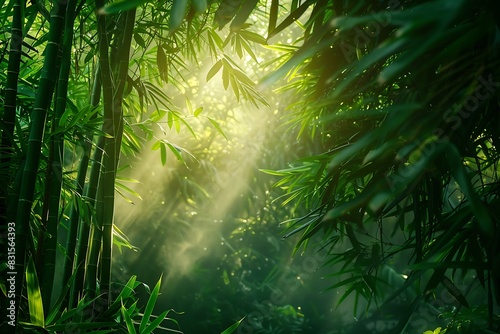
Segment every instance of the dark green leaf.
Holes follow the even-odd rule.
[[[120,1],[114,2],[98,10],[98,14],[104,15],[109,14],[115,14],[120,12],[129,10],[135,8],[143,4],[148,0],[124,0]]]
[[[231,30],[238,30],[246,21],[250,15],[251,13],[255,8],[258,2],[258,0],[244,0],[244,1],[241,6],[232,22],[230,26]]]
[[[180,26],[184,18],[186,11],[187,4],[187,0],[173,0],[173,2],[170,13],[169,24],[169,30],[170,34],[174,33]]]

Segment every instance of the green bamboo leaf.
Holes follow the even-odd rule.
[[[230,28],[232,31],[237,30],[241,28],[248,18],[253,10],[254,10],[258,2],[258,0],[245,0],[242,4],[235,17],[231,23]]]
[[[244,317],[238,321],[222,332],[221,334],[230,334],[234,332],[238,327],[244,319]]]
[[[255,85],[255,83],[246,75],[242,72],[237,69],[233,69],[232,72],[237,79],[241,82],[251,87]]]
[[[47,325],[51,324],[56,318],[56,316],[60,313],[61,309],[61,307],[66,299],[67,298],[67,294],[72,286],[76,276],[78,272],[76,269],[73,273],[63,288],[58,298],[47,317],[46,322]]]
[[[172,115],[173,124],[177,133],[180,133],[180,128],[181,124],[180,119],[181,117],[177,112],[173,111],[172,111],[168,114]]]
[[[71,327],[76,328],[79,330],[90,330],[102,328],[116,328],[118,323],[114,322],[91,322],[85,321],[87,322],[71,322]],[[52,332],[63,332],[68,329],[68,325],[69,324],[66,323],[62,324],[58,324],[50,326],[47,326],[46,329]],[[106,332],[108,333],[111,331],[109,330]],[[134,332],[128,332],[131,333],[136,333]],[[94,333],[94,331],[91,332]]]
[[[191,126],[186,122],[184,118],[180,117],[179,118],[180,122],[181,122],[187,127],[188,131],[192,134],[195,139],[197,138],[196,134]]]
[[[163,143],[159,140],[152,145],[152,150],[156,150],[160,149],[160,148],[162,144]]]
[[[190,114],[193,112],[192,104],[188,97],[186,95],[186,103],[187,109]]]
[[[184,162],[184,160],[181,154],[181,153],[180,149],[179,149],[173,145],[169,143],[167,143],[167,145],[177,158],[180,161]]]
[[[279,176],[284,176],[288,174],[287,172],[281,171],[272,170],[266,169],[259,169],[259,171],[263,172],[270,175]]]
[[[92,52],[88,52],[86,56],[85,55],[84,63],[86,63],[90,62],[93,57],[94,57],[94,53]]]
[[[218,60],[214,65],[209,71],[207,74],[206,80],[207,82],[221,69],[222,65],[222,60]]]
[[[266,45],[267,43],[266,39],[260,35],[256,33],[246,30],[241,30],[238,32],[240,36],[245,37],[246,39],[251,41],[262,45]]]
[[[174,121],[174,119],[173,112],[169,112],[167,116],[167,122],[170,129],[172,128]]]
[[[225,65],[223,68],[222,76],[223,82],[223,86],[226,91],[229,85],[229,70],[227,66]]]
[[[467,308],[471,308],[470,307],[467,301],[462,293],[456,286],[448,277],[444,276],[441,282],[445,287],[452,297],[456,300],[463,306]]]
[[[141,200],[142,200],[142,196],[141,198],[140,194],[126,186],[119,182],[116,182],[115,184],[117,188],[120,188],[124,190]]]
[[[121,249],[121,247],[125,247],[129,249],[134,251],[138,251],[140,249],[139,248],[131,244],[131,243],[128,237],[114,224],[113,225],[113,244],[118,247],[120,254],[122,254]]]
[[[227,137],[218,123],[218,122],[213,119],[209,117],[207,117],[212,124],[227,141],[228,139]]]
[[[215,21],[219,29],[222,29],[227,23],[233,19],[241,5],[240,0],[221,0],[220,4],[215,13]]]
[[[173,0],[173,2],[170,13],[169,24],[169,33],[172,34],[179,28],[184,18],[186,11],[187,4],[187,0]]]
[[[123,288],[120,293],[110,307],[105,311],[103,315],[106,316],[111,316],[116,311],[118,311],[122,301],[126,300],[131,296],[134,291],[135,288],[141,284],[135,280],[138,278],[134,275],[130,277],[130,278]]]
[[[166,147],[164,143],[162,142],[160,146],[161,160],[162,165],[165,166],[167,157]]]
[[[162,79],[166,82],[168,82],[168,65],[166,55],[161,45],[157,45],[157,65]]]
[[[258,63],[258,62],[257,58],[255,54],[248,44],[244,39],[241,39],[241,43],[243,47],[256,63]]]
[[[142,331],[141,330],[141,334],[147,334],[151,333],[154,329],[158,328],[159,326],[165,318],[170,311],[171,310],[167,310],[160,314],[155,320],[151,322],[149,326],[147,327]]]
[[[273,29],[272,33],[268,34],[268,39],[277,34],[289,26],[294,22],[300,18],[309,7],[309,6],[315,2],[315,0],[308,0],[303,3],[297,8],[293,10],[292,11],[287,18],[284,19],[282,23],[281,23],[274,29]]]
[[[160,277],[151,294],[148,300],[140,325],[139,330],[141,333],[145,330],[156,303],[159,294],[161,283],[162,277]]]
[[[120,176],[116,176],[116,180],[128,182],[133,183],[140,183],[140,181],[139,180],[126,177]]]
[[[44,312],[40,289],[39,283],[36,271],[33,260],[33,257],[29,257],[29,258],[26,270],[26,282],[28,298],[28,304],[31,324],[38,326],[43,327],[45,326],[44,316]]]
[[[192,4],[194,8],[196,13],[202,13],[206,11],[207,7],[207,0],[193,0],[192,3]]]
[[[125,307],[122,301],[121,312],[121,313],[125,321],[127,327],[128,333],[132,334],[136,334],[136,331],[131,318]]]
[[[135,33],[134,35],[134,39],[138,45],[145,49],[146,49],[146,44],[143,38],[140,33]]]
[[[243,59],[243,53],[241,43],[241,38],[237,35],[235,35],[235,47],[237,54],[241,60],[242,57]]]
[[[238,86],[239,86],[237,81],[236,80],[234,76],[229,76],[230,80],[231,86],[238,102],[240,99],[239,89]]]
[[[203,109],[203,107],[201,107],[197,108],[194,112],[194,116],[197,117],[202,113]]]
[[[490,215],[487,210],[486,207],[473,187],[470,179],[464,166],[458,150],[456,146],[452,144],[449,144],[446,153],[450,158],[450,167],[453,177],[457,182],[464,193],[470,202],[471,207],[480,228],[485,235],[494,235],[495,226],[494,225]]]
[[[110,4],[98,10],[98,14],[102,15],[113,14],[120,12],[129,10],[135,8],[143,4],[148,0],[125,0],[121,1],[118,1]]]
[[[268,35],[269,37],[273,33],[276,27],[277,21],[279,4],[279,0],[272,0],[271,3],[270,11],[269,16]]]
[[[354,290],[355,292],[355,285],[351,286],[350,286],[339,299],[337,303],[337,308]]]

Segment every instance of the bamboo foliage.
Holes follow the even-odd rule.
[[[116,304],[111,293],[111,265],[113,242],[113,227],[116,177],[122,146],[125,152],[139,152],[141,138],[134,133],[131,124],[124,124],[124,112],[134,110],[130,103],[124,109],[124,98],[135,88],[140,106],[135,117],[147,109],[146,105],[165,106],[171,99],[152,83],[129,71],[130,52],[134,38],[136,45],[142,47],[144,56],[149,46],[141,36],[151,43],[158,37],[164,46],[168,43],[182,45],[189,54],[202,45],[187,33],[187,29],[198,29],[198,33],[204,32],[206,19],[195,21],[192,13],[187,15],[190,25],[184,25],[185,12],[167,10],[171,4],[157,4],[159,11],[141,11],[142,25],[151,27],[150,32],[142,27],[139,34],[136,30],[136,9],[129,7],[127,11],[119,10],[111,15],[97,15],[97,25],[91,17],[91,7],[84,2],[55,0],[48,13],[45,3],[37,1],[30,4],[25,32],[33,42],[24,46],[36,55],[32,57],[21,48],[22,42],[11,44],[2,133],[2,162],[14,151],[18,169],[1,165],[9,179],[9,211],[16,223],[17,260],[16,258],[18,319],[26,326],[56,330],[64,327],[53,323],[62,316],[61,321],[85,321],[82,310],[98,305],[102,295],[110,309],[106,315],[115,320],[113,310]],[[13,6],[11,40],[22,40],[25,3],[21,0],[11,0],[6,8]],[[174,68],[169,69],[162,63],[161,76],[165,83],[171,79],[173,73],[181,73]],[[116,322],[98,322],[81,327],[89,329],[118,326]],[[177,113],[171,112],[176,118],[175,130],[179,131],[181,122],[193,133],[193,128]],[[181,69],[184,65],[181,55],[168,51],[168,62],[175,61]],[[24,101],[23,107],[33,105],[33,109],[26,113],[15,106],[19,101],[18,90]],[[35,312],[33,305],[43,305],[43,316],[30,317],[29,313]],[[23,79],[18,76],[22,55],[27,64]],[[68,168],[78,160],[78,153],[83,146],[83,151],[77,172]],[[91,93],[90,109],[82,104],[84,93]],[[250,87],[249,80],[241,72],[239,77],[231,81],[245,83]],[[176,21],[175,28],[168,29],[157,22]],[[60,261],[64,263],[62,279],[55,275]],[[97,0],[94,8],[98,14],[106,2]],[[32,257],[35,265],[25,270],[26,257]],[[140,62],[157,65],[157,59],[140,58]],[[147,318],[141,325],[142,329],[153,329]],[[223,133],[217,121],[208,118],[217,131]],[[128,305],[127,313],[138,315],[136,307]],[[172,81],[180,88],[184,79],[180,76]],[[24,273],[37,278],[23,283]],[[94,59],[98,61],[97,71],[91,70]],[[90,81],[94,83],[92,92],[86,91]],[[21,297],[22,291],[28,286],[30,293]],[[180,155],[175,146],[169,145],[174,154]],[[38,71],[37,61],[43,59],[43,64]],[[188,3],[180,1],[176,5]],[[62,281],[61,287],[55,284]],[[196,10],[202,12],[203,6]]]
[[[441,286],[456,299],[458,308],[485,307],[483,332],[499,331],[498,317],[493,311],[500,303],[500,283],[498,247],[500,236],[500,220],[494,209],[499,200],[498,158],[499,137],[498,94],[500,45],[496,39],[498,24],[493,3],[439,0],[430,2],[417,0],[399,2],[335,1],[327,11],[323,1],[307,1],[296,8],[277,26],[269,24],[269,37],[291,25],[299,14],[309,9],[313,14],[305,22],[304,44],[288,54],[289,60],[264,80],[264,86],[287,76],[291,81],[286,87],[299,97],[290,107],[293,113],[288,120],[292,128],[323,144],[323,153],[306,156],[279,171],[270,171],[281,178],[275,185],[286,190],[285,202],[294,202],[312,212],[290,223],[288,236],[301,234],[296,250],[318,235],[324,236],[325,247],[332,249],[331,263],[336,281],[331,288],[346,288],[341,300],[363,297],[369,306],[379,302],[386,307],[416,286],[421,293],[412,296],[412,308],[399,318],[393,332],[398,333],[410,330],[412,316],[430,295],[437,295]],[[376,294],[386,282],[382,268],[399,255],[409,274],[403,285],[388,296]],[[472,307],[464,289],[457,288],[465,277],[481,288],[482,303]],[[455,310],[448,314],[451,329],[459,312]],[[333,250],[348,244],[349,250],[338,253]],[[403,237],[404,243],[393,238],[398,235]],[[445,10],[446,17],[435,14]],[[481,331],[471,326],[471,332]]]

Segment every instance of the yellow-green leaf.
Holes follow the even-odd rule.
[[[45,326],[44,319],[44,313],[42,300],[39,283],[37,276],[36,270],[33,262],[33,258],[30,256],[26,270],[26,278],[29,312],[31,324],[43,327]]]
[[[206,81],[208,81],[219,71],[222,66],[222,60],[218,60],[214,65],[209,71],[207,74]]]
[[[218,123],[213,119],[209,117],[208,118],[209,120],[212,124],[226,140],[228,140],[227,136],[225,134]]]
[[[194,116],[197,117],[202,113],[203,109],[203,107],[201,107],[197,108],[194,112]]]

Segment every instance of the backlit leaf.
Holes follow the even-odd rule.
[[[33,260],[33,257],[29,257],[29,258],[26,270],[26,282],[28,298],[28,303],[30,320],[32,324],[42,327],[44,327],[45,323],[44,312],[41,294],[40,289],[39,282]]]
[[[206,79],[208,81],[221,69],[222,65],[222,60],[218,60],[214,65],[209,71],[207,74]]]
[[[213,119],[209,117],[208,118],[209,120],[212,124],[225,139],[228,140],[227,136],[225,134],[218,123]]]

